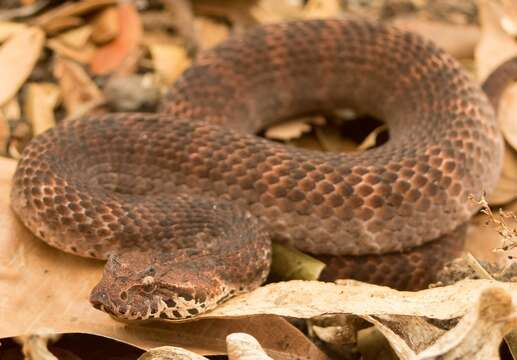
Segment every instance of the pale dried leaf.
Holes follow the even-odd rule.
[[[256,339],[252,336],[248,334],[244,333],[231,333],[226,338],[228,357],[229,360],[274,360],[266,354],[261,346]]]
[[[256,21],[262,24],[291,20],[303,17],[303,2],[299,0],[259,0],[250,8],[250,12]]]
[[[481,37],[475,52],[476,67],[478,79],[482,80],[486,78],[497,66],[513,56],[517,55],[517,43],[505,30],[501,28],[501,18],[504,11],[501,4],[494,1],[486,0],[478,0],[478,3],[482,28]]]
[[[47,345],[49,341],[56,341],[59,337],[59,335],[53,334],[34,334],[32,335],[17,337],[17,341],[22,344],[22,350],[24,355],[26,359],[37,360],[58,360],[58,358],[51,353],[48,349]]]
[[[12,98],[18,91],[32,71],[41,53],[45,37],[44,33],[38,28],[33,27],[18,32],[0,47],[0,79],[2,79],[0,86],[0,105],[4,104]]]
[[[223,41],[223,40],[227,39],[230,33],[228,26],[221,22],[218,22],[207,17],[201,16],[195,18],[194,25],[196,30],[197,38],[197,42],[199,45],[200,49],[206,49],[211,48],[217,45]]]
[[[399,316],[383,315],[381,316],[368,316],[364,318],[374,324],[377,328],[386,338],[390,342],[391,347],[400,359],[414,359],[416,354],[430,346],[446,332],[428,323],[424,318],[411,316]]]
[[[109,7],[101,12],[99,15],[97,15],[93,22],[92,40],[96,43],[101,44],[108,42],[114,39],[118,36],[120,28],[118,12],[116,7]]]
[[[47,47],[54,51],[57,55],[73,60],[82,64],[89,64],[91,61],[95,53],[95,47],[91,43],[87,43],[84,47],[80,48],[71,47],[67,45],[58,39],[50,39],[47,43]]]
[[[0,115],[0,156],[5,156],[7,153],[7,148],[9,140],[10,134],[10,130],[9,125],[6,118],[1,114]]]
[[[257,20],[252,13],[253,8],[259,0],[249,0],[233,1],[229,0],[223,1],[199,0],[197,1],[191,2],[193,8],[193,12],[198,15],[227,19],[232,23],[232,31],[241,32],[249,27],[257,24]]]
[[[93,29],[91,25],[85,25],[68,31],[59,35],[57,38],[66,45],[76,48],[82,48],[86,45],[92,34]]]
[[[352,140],[343,136],[342,136],[340,132],[336,126],[329,126],[325,127],[316,127],[316,136],[322,147],[325,151],[332,152],[350,152],[358,150],[358,144]]]
[[[75,18],[80,15],[83,15],[110,5],[115,5],[119,2],[116,0],[85,0],[73,3],[67,2],[49,11],[45,12],[34,20],[34,23],[39,26],[44,28],[46,32],[55,31],[60,31],[65,27],[56,28],[55,24],[60,22],[62,19],[71,18]]]
[[[517,284],[485,280],[463,280],[453,285],[423,290],[415,292],[400,292],[391,288],[373,285],[351,280],[341,280],[336,284],[311,281],[292,280],[292,281],[269,284],[261,287],[248,294],[231,299],[211,312],[199,317],[242,316],[269,314],[307,319],[329,313],[344,313],[362,316],[371,315],[413,315],[439,319],[450,319],[464,315],[472,306],[471,299],[476,299],[483,290],[490,287],[500,287],[511,292],[513,296],[517,296]]]
[[[303,9],[303,17],[307,19],[319,19],[336,17],[340,15],[343,10],[341,6],[341,2],[338,0],[309,0]]]
[[[473,57],[475,48],[479,41],[481,36],[481,31],[477,26],[469,25],[452,25],[454,24],[426,20],[417,16],[412,17],[401,17],[393,19],[392,24],[401,29],[416,33],[434,42],[440,47],[455,57],[460,59]]]
[[[307,119],[295,119],[297,120],[288,121],[277,125],[271,126],[267,129],[265,133],[265,137],[269,139],[282,140],[288,140],[292,139],[299,138],[303,133],[310,132],[312,128]]]
[[[504,153],[503,165],[501,174],[495,189],[488,195],[488,201],[490,205],[502,205],[511,201],[517,198],[517,152],[507,144]]]
[[[498,118],[501,130],[507,142],[511,145],[514,150],[517,150],[517,123],[516,119],[517,109],[517,84],[513,84],[508,87],[503,95],[499,105],[498,112]]]
[[[384,124],[374,129],[362,142],[357,148],[359,150],[367,150],[367,149],[375,146],[377,141],[377,137],[382,133],[388,130],[388,128],[387,124]]]
[[[191,62],[184,47],[180,45],[172,43],[155,43],[148,46],[153,60],[153,66],[157,74],[163,79],[166,84],[172,83],[186,68]]]
[[[53,71],[55,76],[58,80],[60,86],[64,104],[69,118],[74,118],[83,115],[92,109],[98,106],[104,102],[104,97],[96,85],[81,66],[75,62],[58,57],[55,62]]]
[[[499,346],[504,335],[513,327],[517,324],[517,318],[511,315],[515,310],[512,300],[512,296],[504,290],[499,288],[485,289],[480,295],[478,301],[478,305],[466,314],[455,327],[446,333],[427,349],[418,354],[417,359],[435,359],[437,358],[446,360],[459,359],[485,360],[490,359],[494,360],[499,359]]]
[[[17,98],[13,98],[0,107],[0,111],[7,120],[20,120],[21,118],[21,108]]]
[[[0,21],[0,42],[3,42],[20,31],[28,29],[26,24],[14,22]]]
[[[173,26],[184,44],[188,53],[193,53],[197,51],[199,47],[197,34],[194,22],[193,2],[189,0],[163,0],[166,9],[165,14],[168,18],[168,22],[173,24]]]
[[[56,85],[52,83],[31,83],[27,85],[27,89],[24,107],[26,116],[32,125],[34,135],[40,134],[55,125],[54,109],[58,104],[60,97],[60,88]]]
[[[504,12],[501,17],[500,25],[509,35],[514,37],[517,36],[517,4],[512,0],[502,0]]]
[[[53,34],[58,33],[62,31],[83,25],[84,22],[82,18],[77,16],[69,16],[67,17],[60,17],[49,23],[45,24],[43,28],[47,34]]]
[[[193,352],[186,350],[182,348],[170,346],[164,346],[160,347],[151,349],[139,357],[137,360],[208,360],[207,358],[199,355]]]
[[[118,7],[118,12],[119,32],[117,37],[109,43],[97,49],[90,63],[90,68],[93,73],[97,75],[105,75],[114,71],[122,65],[127,58],[137,50],[141,40],[142,34],[142,27],[141,20],[135,5],[128,3],[121,3]]]
[[[350,354],[356,346],[357,342],[357,335],[360,330],[370,326],[370,324],[358,316],[345,314],[335,314],[318,317],[307,321],[309,328],[309,336],[316,337],[325,343],[334,353],[339,354],[345,358],[348,358]]]

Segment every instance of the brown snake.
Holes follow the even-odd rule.
[[[143,319],[153,317],[186,318],[208,310],[230,297],[258,286],[266,279],[270,264],[270,238],[313,254],[330,263],[322,278],[350,277],[405,288],[420,288],[430,281],[438,268],[461,250],[465,222],[477,209],[466,197],[492,190],[500,172],[503,144],[489,99],[451,56],[419,37],[387,26],[358,21],[325,20],[261,26],[202,54],[171,88],[159,114],[110,114],[66,122],[35,138],[23,152],[12,187],[12,207],[27,227],[47,243],[69,253],[108,260],[102,280],[90,294],[94,306],[122,318]],[[344,154],[322,153],[276,143],[252,135],[272,122],[298,115],[349,107],[387,121],[391,139],[385,144],[368,151]],[[499,94],[505,83],[499,79],[487,81],[487,87]],[[496,104],[498,96],[489,98]]]

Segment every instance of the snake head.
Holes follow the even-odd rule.
[[[101,280],[91,292],[90,301],[94,307],[119,318],[128,319],[147,319],[152,318],[183,319],[195,316],[212,308],[222,301],[232,296],[236,290],[222,282],[213,274],[213,265],[202,261],[196,262],[195,260],[183,261],[176,256],[172,257],[168,254],[146,252],[140,251],[129,251],[119,255],[111,255],[108,260]]]

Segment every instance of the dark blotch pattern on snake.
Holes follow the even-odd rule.
[[[47,243],[69,253],[108,260],[103,278],[90,295],[93,305],[122,318],[141,319],[152,317],[179,318],[191,317],[212,308],[235,294],[255,288],[265,280],[271,262],[270,238],[327,260],[330,264],[322,278],[349,277],[405,288],[421,288],[431,279],[435,270],[461,250],[464,224],[477,209],[466,198],[493,189],[501,167],[502,143],[490,101],[453,58],[416,35],[365,22],[330,20],[287,23],[256,28],[202,54],[172,87],[159,114],[108,114],[64,123],[35,138],[25,150],[14,177],[11,206],[30,230]],[[368,151],[344,154],[324,153],[277,144],[252,134],[269,124],[296,115],[348,107],[385,119],[391,131],[388,143]]]

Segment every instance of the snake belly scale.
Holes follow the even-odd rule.
[[[204,52],[171,88],[157,114],[107,114],[62,123],[34,139],[25,149],[14,177],[11,199],[13,209],[32,232],[47,243],[71,254],[108,260],[102,280],[91,293],[92,305],[121,318],[134,319],[191,317],[208,310],[235,294],[257,287],[266,279],[271,259],[271,239],[327,259],[334,274],[327,272],[324,278],[353,277],[404,288],[423,287],[435,269],[461,249],[464,224],[477,209],[466,198],[471,194],[477,196],[494,188],[501,167],[502,142],[489,99],[451,56],[414,34],[363,21],[317,20],[262,26],[236,36],[212,50]],[[385,145],[363,152],[342,154],[324,153],[278,144],[254,135],[258,130],[278,120],[316,111],[350,107],[387,121],[391,138]]]

